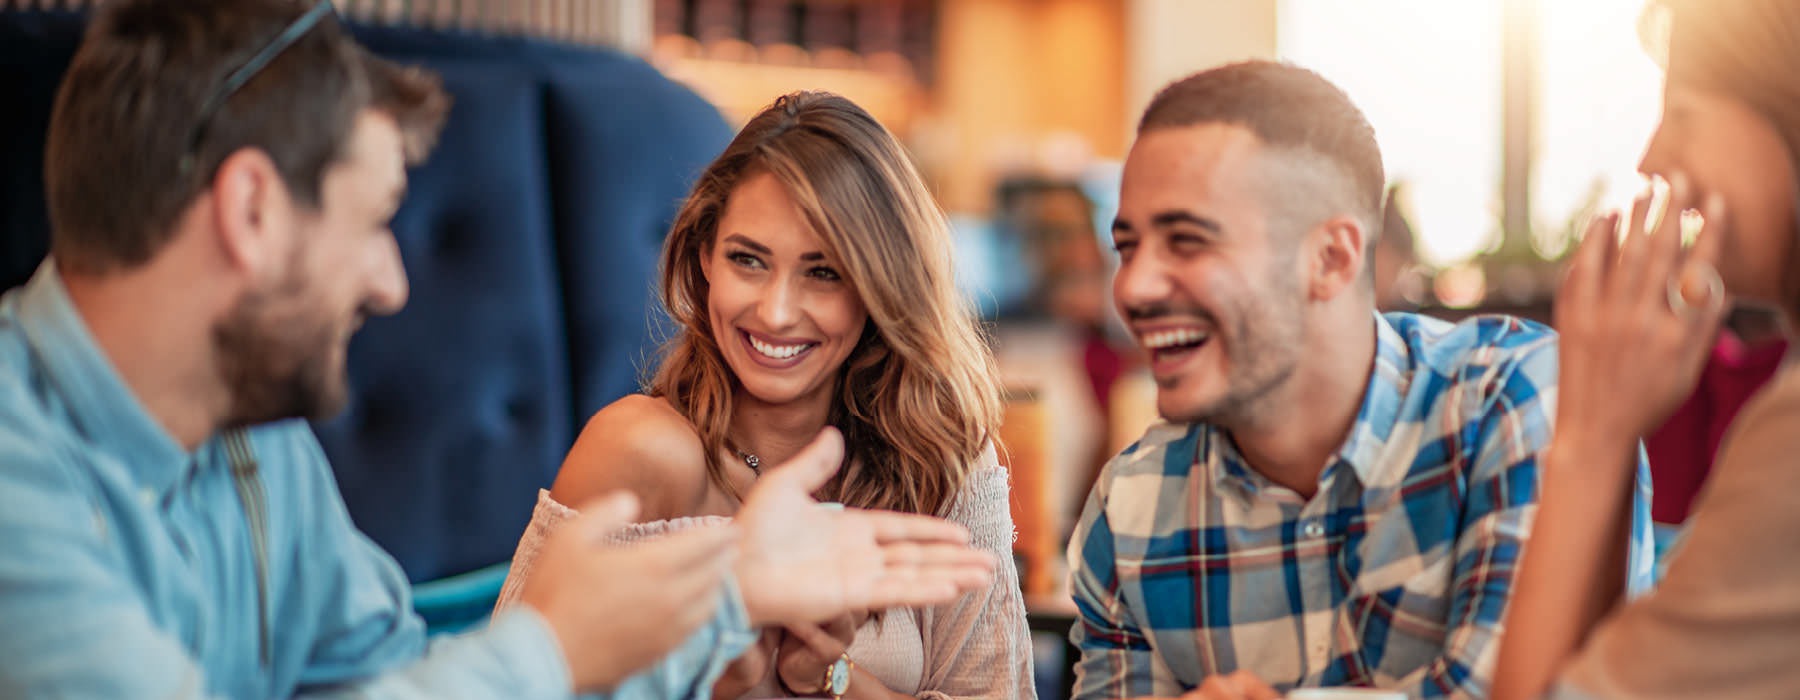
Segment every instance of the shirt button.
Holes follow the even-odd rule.
[[[139,495],[140,499],[145,506],[153,506],[156,502],[157,498],[157,494],[153,488],[146,487],[139,490]]]
[[[1305,536],[1315,538],[1323,535],[1324,529],[1322,525],[1316,522],[1309,522],[1304,525],[1302,531]]]

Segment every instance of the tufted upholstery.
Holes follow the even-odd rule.
[[[634,389],[665,322],[654,303],[655,253],[680,200],[700,168],[724,147],[730,130],[714,108],[634,57],[540,42],[363,26],[357,33],[377,54],[438,70],[456,101],[440,145],[429,162],[415,170],[395,230],[412,284],[409,307],[393,317],[372,320],[353,340],[349,356],[353,398],[345,413],[317,428],[356,524],[396,556],[415,582],[469,571],[507,559],[528,520],[537,488],[548,485],[582,422],[602,405]],[[44,255],[47,234],[41,180],[43,132],[55,86],[78,40],[81,18],[61,13],[0,11],[0,132],[8,140],[0,153],[0,286],[21,284]]]

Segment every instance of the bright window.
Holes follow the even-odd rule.
[[[1370,118],[1381,143],[1389,179],[1408,184],[1421,260],[1440,267],[1466,260],[1498,243],[1502,206],[1502,48],[1506,3],[1533,0],[1281,0],[1278,39],[1280,57],[1315,70],[1345,89]],[[1535,32],[1537,111],[1531,199],[1534,235],[1544,253],[1555,254],[1572,218],[1583,214],[1591,202],[1622,203],[1642,184],[1635,172],[1637,157],[1658,116],[1660,75],[1638,44],[1635,22],[1644,0],[1537,1],[1536,22],[1519,30]]]

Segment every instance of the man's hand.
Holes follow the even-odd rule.
[[[652,541],[623,546],[603,545],[602,538],[629,523],[639,510],[635,497],[621,492],[588,504],[577,518],[550,536],[521,595],[521,602],[539,611],[554,632],[569,666],[576,691],[605,691],[671,652],[716,613],[723,577],[733,563],[739,531],[731,526],[699,528]]]
[[[990,585],[995,564],[990,556],[970,546],[967,529],[937,518],[876,511],[842,510],[821,507],[809,495],[828,480],[843,461],[842,437],[829,427],[794,458],[765,472],[748,494],[735,519],[744,536],[735,572],[747,611],[754,625],[822,622],[849,612],[894,607],[920,607],[950,602],[963,593]]]
[[[1200,687],[1181,696],[1180,700],[1280,700],[1281,694],[1250,672],[1243,669],[1226,675],[1214,675],[1207,677]]]

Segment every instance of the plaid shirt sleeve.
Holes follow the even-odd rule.
[[[1558,374],[1556,343],[1546,343],[1525,354],[1483,392],[1470,394],[1479,403],[1466,409],[1477,415],[1473,464],[1468,480],[1468,509],[1455,547],[1451,605],[1444,654],[1406,679],[1400,687],[1416,698],[1486,698],[1496,664],[1504,614],[1536,509],[1540,458],[1553,433],[1556,385]],[[1631,595],[1646,591],[1652,586],[1651,531],[1648,510],[1650,491],[1647,459],[1640,446],[1626,583]]]
[[[1152,650],[1148,639],[1121,596],[1112,529],[1106,514],[1108,474],[1103,473],[1089,498],[1069,543],[1068,559],[1072,564],[1071,591],[1079,616],[1071,631],[1071,640],[1079,650],[1073,698],[1077,700],[1180,694],[1180,687]]]
[[[1535,509],[1539,458],[1552,433],[1557,362],[1555,343],[1544,343],[1515,362],[1483,392],[1470,392],[1468,411],[1475,441],[1467,482],[1468,494],[1461,532],[1454,546],[1450,608],[1443,655],[1406,678],[1399,687],[1415,698],[1485,698],[1497,660],[1503,616]]]

